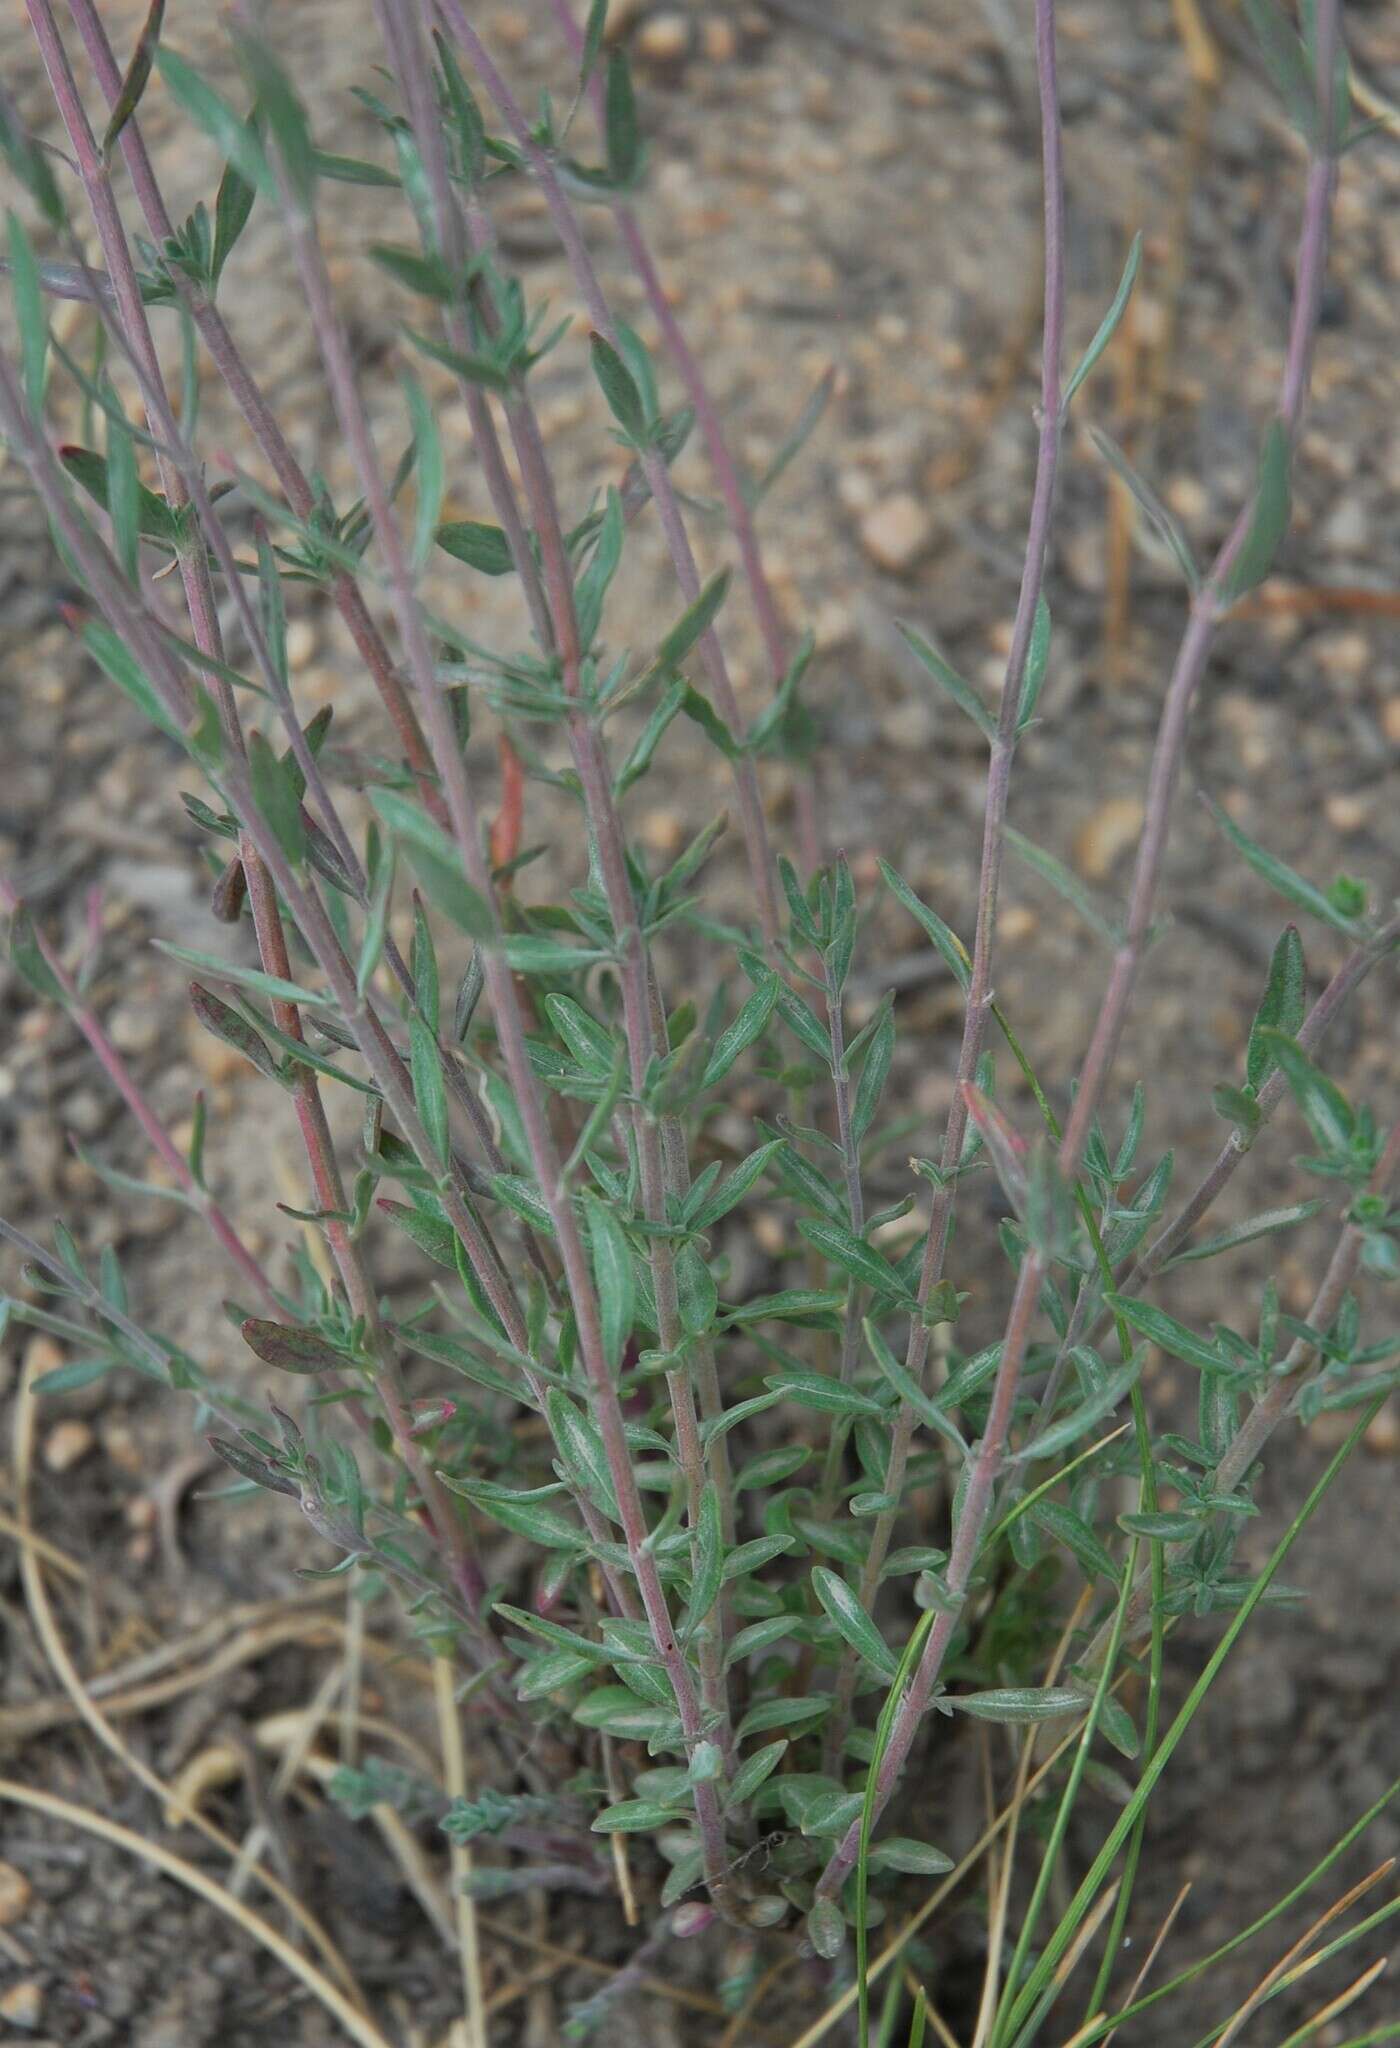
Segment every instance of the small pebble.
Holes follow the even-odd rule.
[[[1379,1455],[1394,1456],[1400,1449],[1400,1412],[1393,1403],[1387,1403],[1366,1430],[1364,1438],[1367,1448]]]
[[[39,1984],[33,1980],[21,1980],[0,1994],[0,2018],[13,2027],[29,2032],[36,2030],[42,2018],[42,1993]]]
[[[517,8],[500,8],[491,16],[490,31],[497,42],[510,49],[520,49],[528,40],[530,31],[528,18]]]
[[[928,550],[933,538],[933,524],[925,507],[910,494],[902,492],[880,501],[869,511],[861,522],[860,537],[866,552],[876,566],[890,574],[900,575],[908,573]]]
[[[1368,823],[1369,807],[1363,798],[1350,793],[1335,793],[1325,798],[1324,809],[1328,821],[1338,833],[1348,835],[1359,831]]]
[[[655,65],[676,65],[689,55],[691,44],[691,23],[686,15],[677,11],[665,11],[650,17],[642,26],[636,38],[637,49],[645,60]]]
[[[318,648],[318,634],[315,626],[306,618],[298,618],[289,623],[286,636],[286,651],[288,666],[294,672],[300,672],[310,664]]]
[[[23,1918],[32,1900],[32,1887],[26,1875],[12,1864],[0,1860],[0,1927],[10,1927]]]
[[[38,1333],[27,1343],[23,1357],[23,1373],[31,1383],[58,1368],[64,1363],[65,1354],[53,1338],[45,1333]]]
[[[647,813],[641,822],[641,836],[651,850],[662,855],[675,854],[685,839],[685,828],[683,820],[675,811],[658,808]]]
[[[126,1054],[140,1054],[153,1049],[158,1042],[161,1030],[161,1020],[154,1005],[140,1005],[123,1003],[113,1010],[107,1021],[108,1035],[119,1051]]]
[[[1400,695],[1387,699],[1381,714],[1381,725],[1386,738],[1391,744],[1400,745]]]
[[[44,1464],[50,1472],[60,1475],[69,1471],[86,1458],[94,1446],[95,1438],[91,1427],[81,1419],[73,1418],[57,1424],[47,1435],[44,1446]]]
[[[713,63],[727,63],[732,61],[737,53],[738,43],[737,33],[732,23],[720,16],[706,21],[702,28],[702,44],[705,56]]]
[[[1074,856],[1077,867],[1090,880],[1101,881],[1107,878],[1121,856],[1137,844],[1144,818],[1143,805],[1137,797],[1112,798],[1097,809],[1075,834]]]

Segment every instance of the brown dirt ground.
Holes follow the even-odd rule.
[[[808,388],[834,362],[839,393],[811,446],[763,509],[770,567],[792,624],[816,627],[823,830],[850,854],[873,908],[863,954],[867,1001],[896,978],[907,1098],[934,1132],[948,1100],[958,1018],[943,982],[918,976],[914,932],[875,893],[874,856],[885,854],[956,924],[969,922],[982,794],[980,744],[911,674],[891,621],[922,625],[972,677],[993,682],[1013,604],[1033,459],[1038,176],[1024,35],[999,39],[1014,10],[898,0],[868,14],[815,0],[632,13],[653,167],[643,215],[745,462],[758,468],[781,442]],[[1133,556],[1130,623],[1116,624],[1104,477],[1081,427],[1091,417],[1125,440],[1206,551],[1246,492],[1280,357],[1300,159],[1257,76],[1234,7],[1215,12],[1226,82],[1193,157],[1189,81],[1167,1],[1065,0],[1062,39],[1070,208],[1071,336],[1088,338],[1138,227],[1148,238],[1131,348],[1116,348],[1068,439],[1049,595],[1057,632],[1043,721],[1020,759],[1013,822],[1081,870],[1109,906],[1124,891],[1144,770],[1182,605],[1158,564]],[[1316,880],[1356,872],[1387,898],[1400,868],[1398,630],[1373,614],[1278,614],[1226,630],[1196,717],[1163,894],[1170,911],[1116,1074],[1149,1078],[1149,1144],[1176,1146],[1182,1186],[1219,1142],[1208,1088],[1235,1071],[1279,908],[1223,850],[1194,793],[1204,787]],[[77,656],[54,614],[65,585],[12,469],[0,476],[0,618],[8,691],[0,857],[46,925],[71,947],[99,888],[107,937],[96,997],[114,1035],[172,1123],[208,1091],[213,1172],[228,1207],[269,1255],[285,1241],[272,1201],[303,1199],[290,1119],[187,1024],[179,974],[149,940],[207,941],[201,859],[174,797],[168,752]],[[1133,1932],[1140,1947],[1189,1877],[1171,1954],[1193,1956],[1280,1894],[1399,1769],[1393,1423],[1386,1416],[1290,1565],[1307,1608],[1261,1622],[1165,1780]],[[240,1602],[267,1616],[290,1595],[302,1534],[274,1500],[236,1514],[201,1496],[190,1414],[135,1381],[107,1381],[43,1411],[34,1481],[36,1527],[78,1567],[47,1575],[62,1633],[90,1678],[213,1624],[247,1656],[120,1725],[138,1755],[167,1778],[210,1743],[311,1698],[345,1647],[343,1595],[270,1643],[233,1627]],[[12,1807],[0,1814],[0,1851],[33,1888],[28,1909],[0,1929],[0,2033],[34,1990],[36,2031],[53,2043],[177,2048],[343,2039],[265,1954],[128,1856]],[[118,1245],[140,1308],[224,1375],[259,1385],[218,1306],[230,1279],[194,1221],[169,1204],[106,1197],[69,1136],[131,1172],[148,1166],[72,1030],[0,981],[0,1184],[5,1212],[36,1230],[62,1212],[86,1246]],[[1347,160],[1317,379],[1281,576],[1311,584],[1381,586],[1392,573],[1400,467],[1393,299],[1400,276],[1400,152],[1386,139]],[[275,1847],[338,1939],[394,2041],[438,2043],[453,2013],[453,1970],[374,1835],[296,1800],[276,1807]],[[8,1547],[0,1557],[0,1770],[222,1867],[189,1830],[162,1831],[150,1797],[67,1716],[26,1735],[22,1708],[57,1697]],[[1001,994],[1061,1101],[1103,982],[1104,957],[1038,879],[1010,870]],[[485,1955],[492,1993],[517,1989],[491,2039],[539,2048],[598,1979],[531,1940],[620,1964],[636,1946],[613,1908],[564,1900],[497,1908]],[[234,321],[308,460],[343,494],[347,471],[272,225],[257,216],[225,287]],[[371,148],[371,126],[346,95],[372,58],[367,9],[304,2],[279,17],[276,38],[338,148]],[[580,348],[566,344],[539,375],[539,395],[565,493],[581,503],[608,443]],[[389,366],[395,314],[361,253],[375,210],[336,187],[327,209],[337,272],[365,372]],[[1330,1041],[1333,1069],[1385,1118],[1395,1113],[1394,979],[1378,972]],[[647,788],[641,834],[663,849],[726,802],[721,775],[680,736]],[[335,698],[350,738],[375,732],[368,696],[329,615],[304,609],[295,654],[306,704]],[[543,3],[489,9],[484,26],[529,89],[566,78]],[[1321,1428],[1274,1447],[1247,1553],[1261,1557],[1325,1454]],[[577,308],[538,206],[520,192],[503,215],[506,244],[534,296]],[[637,1996],[613,2012],[616,2040],[716,2045],[724,2022],[672,1997]],[[1298,1129],[1285,1114],[1231,1194],[1227,1217],[1296,1197]],[[928,513],[926,544],[906,574],[883,574],[861,535],[867,513],[905,491]],[[212,189],[210,168],[153,89],[145,119],[178,212]],[[1194,1269],[1172,1304],[1246,1319],[1264,1268],[1250,1257]],[[1122,2037],[1146,2048],[1195,2039],[1266,1964],[1253,1952],[1199,2001]],[[408,1667],[367,1662],[363,1702],[431,1746],[433,1725]],[[822,1999],[821,1977],[798,1970],[742,2039],[785,2042]],[[970,1905],[938,1933],[934,1976],[954,2012],[978,1959]],[[656,533],[643,526],[627,574],[637,619],[676,610]],[[0,27],[0,64],[31,121],[45,119],[39,68],[16,9]],[[1400,80],[1394,16],[1357,0],[1353,37],[1383,90]],[[439,595],[483,633],[515,631],[506,592],[442,579]],[[1281,1271],[1290,1307],[1305,1308],[1327,1247],[1322,1229],[1296,1238]],[[197,58],[224,62],[213,14],[172,7],[167,38]],[[737,599],[731,624],[741,694],[756,706],[766,689],[756,639]],[[209,1811],[240,1837],[260,1813],[245,1776],[214,1794]],[[672,1950],[663,1973],[702,1999],[723,1958]],[[972,1254],[973,1323],[996,1326],[1000,1274]],[[93,1433],[87,1454],[60,1476],[53,1432],[77,1419]],[[1400,1825],[1383,1819],[1341,1883],[1400,1846]],[[927,1830],[955,1850],[975,1816],[933,1807]],[[1330,934],[1307,932],[1314,988],[1340,957]],[[744,882],[733,851],[717,866],[716,901],[739,904]],[[635,298],[599,225],[598,252],[625,308]],[[654,62],[664,20],[680,23],[682,54]],[[25,1346],[11,1335],[1,1370],[12,1399]],[[705,568],[727,558],[722,530],[701,526]],[[113,33],[128,42],[138,9],[112,0]],[[486,509],[468,471],[457,500],[464,515]],[[703,459],[687,455],[682,481],[705,491]],[[367,1634],[394,1637],[392,1614],[373,1609]]]

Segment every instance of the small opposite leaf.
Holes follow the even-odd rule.
[[[302,1374],[340,1370],[346,1363],[346,1357],[313,1330],[263,1319],[248,1318],[241,1325],[241,1333],[245,1342],[260,1360],[281,1370]]]
[[[1134,237],[1115,296],[1088,348],[1066,384],[1061,404],[1062,414],[1067,411],[1074,396],[1095,366],[1114,335],[1125,309],[1140,267],[1143,238],[1140,230]]]
[[[825,1567],[817,1566],[811,1573],[813,1587],[823,1608],[846,1642],[887,1681],[898,1675],[898,1662],[854,1592],[838,1574]]]
[[[1287,925],[1273,952],[1266,988],[1251,1028],[1246,1055],[1246,1081],[1256,1092],[1272,1070],[1276,1057],[1262,1035],[1271,1028],[1295,1038],[1305,1015],[1305,975],[1302,942],[1296,926]]]
[[[1288,527],[1291,511],[1291,441],[1283,419],[1275,418],[1267,431],[1260,459],[1256,489],[1249,529],[1229,573],[1221,597],[1230,604],[1267,579]]]
[[[921,634],[901,622],[896,622],[901,636],[922,665],[963,713],[972,721],[987,740],[994,743],[997,737],[997,724],[981,695],[955,671]]]

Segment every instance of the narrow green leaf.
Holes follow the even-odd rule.
[[[1100,1577],[1116,1582],[1119,1574],[1113,1558],[1092,1528],[1080,1517],[1059,1503],[1042,1501],[1029,1510],[1029,1518],[1068,1548],[1090,1578]]]
[[[620,1520],[617,1498],[601,1435],[595,1426],[560,1389],[551,1388],[547,1394],[546,1411],[552,1437],[562,1465],[575,1486],[615,1522]]]
[[[1161,1270],[1166,1271],[1182,1264],[1214,1257],[1283,1230],[1291,1228],[1315,1215],[1325,1206],[1322,1197],[1258,1214],[1223,1232],[1177,1253]]]
[[[1033,1439],[1017,1455],[1018,1462],[1032,1462],[1055,1456],[1068,1447],[1110,1415],[1131,1390],[1141,1371],[1141,1359],[1136,1356],[1108,1376],[1101,1386],[1061,1420],[1052,1424]]]
[[[67,998],[62,985],[41,952],[32,919],[26,906],[20,904],[11,915],[9,934],[9,953],[12,966],[38,995],[61,1006],[66,1006]]]
[[[298,984],[228,960],[161,940],[155,940],[157,949],[183,964],[213,975],[219,979],[247,987],[273,1000],[310,1007],[332,1009],[336,1007],[333,997],[306,989]]]
[[[902,622],[896,621],[897,627],[902,637],[921,664],[965,715],[974,723],[989,742],[995,743],[997,736],[997,723],[981,695],[955,671],[922,635]]]
[[[211,264],[212,281],[217,286],[228,259],[246,227],[256,196],[256,186],[230,161],[225,166],[216,195],[214,237]]]
[[[413,430],[417,492],[412,562],[415,573],[421,573],[436,539],[445,487],[445,470],[441,440],[431,407],[417,378],[405,371],[403,385]]]
[[[873,1358],[883,1375],[904,1403],[931,1429],[954,1445],[961,1456],[967,1456],[968,1447],[960,1432],[947,1413],[932,1400],[894,1354],[873,1321],[867,1319],[862,1326]]]
[[[1267,579],[1288,527],[1291,513],[1291,489],[1290,474],[1292,450],[1288,430],[1282,419],[1275,418],[1267,431],[1260,458],[1257,482],[1250,524],[1243,543],[1229,573],[1221,596],[1230,604]]]
[[[510,573],[515,568],[506,537],[501,527],[477,521],[465,520],[440,524],[436,532],[437,545],[450,555],[486,575],[499,576]]]
[[[680,1816],[676,1807],[642,1799],[629,1799],[603,1809],[591,1823],[592,1831],[603,1833],[622,1832],[651,1833],[675,1824]]]
[[[629,64],[625,52],[619,48],[611,52],[606,73],[605,94],[605,134],[607,165],[610,178],[619,189],[627,189],[635,182],[641,161],[640,132]]]
[[[579,72],[579,92],[583,90],[592,75],[602,48],[609,9],[609,0],[591,0],[581,50]]]
[[[854,1141],[858,1146],[873,1123],[892,1063],[896,1038],[892,998],[887,997],[870,1041],[854,1102],[851,1121]]]
[[[1140,230],[1134,237],[1115,296],[1092,340],[1066,384],[1061,405],[1062,415],[1067,412],[1072,399],[1100,359],[1115,333],[1124,312],[1140,267],[1143,238]]]
[[[597,1289],[605,1358],[613,1370],[618,1368],[633,1324],[636,1302],[634,1267],[625,1235],[608,1205],[588,1192],[582,1197],[588,1219],[595,1285]]]
[[[652,667],[663,672],[676,669],[712,624],[724,602],[730,584],[730,572],[724,569],[709,581],[681,618],[660,643]]]
[[[419,807],[397,793],[377,787],[369,795],[381,818],[404,848],[431,901],[474,939],[488,939],[495,936],[495,923],[488,906],[480,894],[467,883],[456,844]]]
[[[410,1048],[410,1064],[415,1104],[438,1162],[446,1171],[451,1159],[447,1103],[441,1060],[434,1035],[416,1012],[409,1016]]]
[[[1106,1297],[1108,1306],[1142,1336],[1162,1350],[1202,1371],[1219,1374],[1231,1369],[1214,1340],[1206,1340],[1156,1305],[1113,1293]]]
[[[591,338],[591,351],[594,374],[613,415],[629,441],[639,448],[646,443],[648,426],[641,396],[629,370],[620,355],[603,336],[594,333]]]
[[[1200,572],[1189,543],[1179,523],[1152,488],[1131,465],[1126,456],[1110,436],[1094,426],[1090,426],[1089,434],[1099,454],[1129,492],[1139,509],[1168,549],[1193,594],[1201,588]]]
[[[768,1376],[766,1384],[797,1404],[821,1412],[885,1419],[887,1411],[871,1398],[827,1375],[818,1372],[789,1369],[780,1375]]]
[[[13,211],[7,211],[8,243],[16,319],[20,338],[22,384],[28,409],[36,423],[42,418],[44,401],[49,333],[38,266],[30,239],[21,221]]]
[[[1357,1120],[1342,1091],[1317,1067],[1296,1041],[1284,1033],[1264,1026],[1259,1035],[1277,1062],[1320,1150],[1334,1156],[1347,1153]]]
[[[1349,937],[1356,939],[1366,936],[1363,921],[1339,910],[1327,893],[1317,888],[1245,834],[1222,806],[1207,795],[1203,798],[1217,823],[1251,867],[1275,890],[1297,906]]]
[[[855,1593],[837,1573],[823,1566],[816,1566],[811,1574],[813,1588],[822,1607],[847,1643],[883,1678],[892,1680],[898,1667],[897,1661]]]
[[[1284,104],[1291,123],[1310,144],[1316,139],[1317,103],[1310,64],[1304,43],[1276,0],[1245,0],[1245,10],[1261,51],[1267,71]]]
[[[715,1605],[723,1582],[725,1557],[719,1496],[714,1483],[709,1481],[702,1492],[698,1521],[694,1531],[691,1591],[683,1628],[683,1635],[686,1641],[705,1620]]]
[[[403,331],[416,348],[434,360],[441,363],[467,382],[498,393],[508,393],[511,385],[510,373],[490,357],[463,352],[442,341],[406,326]],[[401,263],[397,273],[407,282],[411,274],[416,288],[427,293],[429,284],[438,282],[435,272],[430,272],[421,259],[416,259],[407,270]],[[395,267],[387,261],[390,251],[378,247],[372,252],[384,267]],[[428,296],[441,297],[441,291],[432,291]]]
[[[1031,638],[1028,649],[1017,719],[1017,734],[1023,733],[1033,720],[1048,669],[1052,624],[1048,605],[1042,594],[1037,600]]]
[[[284,762],[278,757],[260,732],[254,730],[248,737],[248,762],[254,800],[292,866],[300,868],[306,860],[307,842],[302,809]]]
[[[222,97],[184,59],[164,45],[155,52],[155,64],[168,90],[179,106],[215,144],[249,186],[269,197],[276,198],[276,189],[262,145],[250,124],[237,115]]]
[[[709,1228],[739,1203],[763,1174],[773,1156],[783,1148],[786,1140],[776,1139],[767,1142],[752,1154],[709,1194],[694,1213],[687,1216],[688,1227],[703,1231]]]
[[[731,1810],[742,1811],[754,1794],[774,1770],[790,1746],[788,1738],[781,1738],[761,1748],[743,1762],[736,1771],[731,1783],[728,1804]]]
[[[883,879],[890,890],[921,926],[962,988],[966,990],[970,984],[971,964],[966,948],[940,917],[922,902],[906,881],[882,858],[878,863]]]
[[[1272,1070],[1276,1059],[1262,1035],[1269,1028],[1295,1038],[1305,1015],[1305,969],[1301,938],[1295,926],[1287,925],[1273,952],[1265,992],[1255,1016],[1250,1033],[1246,1055],[1246,1081],[1257,1092]]]
[[[979,1719],[1010,1725],[1029,1725],[1083,1712],[1089,1702],[1082,1693],[1063,1687],[1001,1688],[947,1697],[947,1704],[957,1711]]]
[[[103,162],[110,163],[114,149],[126,124],[135,114],[150,77],[165,10],[165,0],[150,0],[148,11],[102,139]]]
[[[702,1090],[710,1088],[725,1076],[743,1051],[758,1040],[766,1028],[779,995],[779,976],[768,971],[759,986],[747,1000],[734,1020],[716,1041],[701,1084]]]
[[[1004,830],[1007,843],[1022,859],[1048,882],[1106,944],[1116,947],[1120,939],[1119,930],[1098,908],[1080,880],[1056,857],[1026,838],[1008,825]]]
[[[797,1223],[802,1236],[862,1283],[869,1286],[885,1299],[909,1300],[909,1290],[883,1257],[848,1228],[822,1219],[803,1218]]]
[[[311,138],[306,110],[293,83],[264,36],[234,30],[234,43],[271,139],[275,141],[288,191],[301,208],[310,209],[318,171],[317,156]]]

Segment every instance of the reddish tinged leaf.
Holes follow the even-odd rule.
[[[165,0],[152,0],[149,10],[129,64],[103,138],[102,149],[103,159],[108,162],[124,127],[135,113],[150,77],[165,10]]]
[[[509,869],[519,852],[522,832],[524,789],[523,767],[508,735],[502,732],[498,741],[502,776],[501,804],[490,830],[489,854],[493,870]]]
[[[241,1333],[245,1342],[262,1361],[279,1369],[303,1375],[342,1368],[346,1362],[342,1354],[314,1331],[265,1319],[247,1318],[241,1324]]]
[[[962,1091],[969,1114],[983,1142],[1003,1190],[1018,1215],[1024,1215],[1027,1201],[1027,1165],[1029,1146],[985,1093],[974,1084],[964,1082]]]

